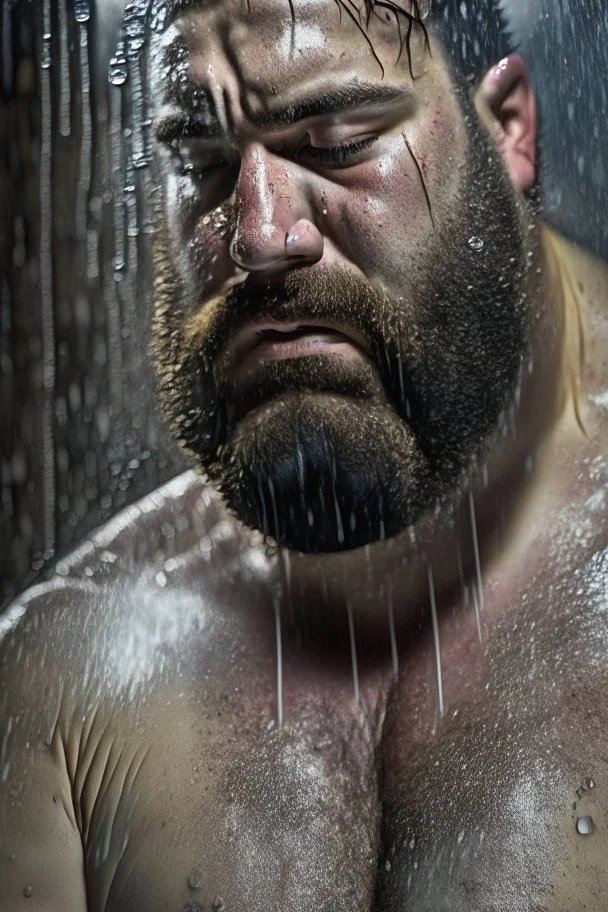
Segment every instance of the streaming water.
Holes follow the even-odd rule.
[[[80,32],[78,44],[81,90],[82,118],[82,130],[76,207],[76,231],[77,237],[81,243],[87,238],[88,217],[91,188],[93,145],[93,120],[91,102],[90,56],[88,38],[88,25],[90,18],[87,2],[80,4],[75,13]],[[97,251],[97,233],[94,229],[91,233],[95,254]]]
[[[394,677],[398,679],[399,673],[399,659],[397,641],[395,628],[394,605],[394,597],[392,587],[390,587],[388,594],[388,609],[389,629],[391,653],[391,657]]]
[[[469,493],[469,507],[472,539],[474,555],[476,582],[474,597],[477,627],[479,639],[482,640],[481,617],[484,606],[483,583],[481,571],[481,566],[477,528],[477,524],[474,497],[471,490]]]
[[[445,708],[443,686],[443,680],[440,643],[438,618],[435,589],[433,569],[429,563],[428,568],[428,583],[431,612],[437,680],[437,691],[438,709],[440,717],[445,716]]]
[[[356,641],[355,628],[352,604],[349,600],[347,605],[348,623],[351,652],[352,669],[355,701],[358,705],[360,702],[360,687]]]
[[[42,426],[43,494],[43,548],[45,552],[54,552],[56,533],[55,525],[56,491],[55,474],[54,405],[56,374],[56,351],[53,288],[54,269],[52,243],[53,205],[53,153],[51,91],[51,0],[43,0],[43,40],[40,81],[41,105],[40,205],[40,291],[43,395],[41,422]]]
[[[277,673],[277,727],[282,729],[284,716],[283,695],[283,653],[282,640],[281,617],[281,600],[277,596],[274,601],[276,636]]]
[[[66,0],[59,0],[59,23],[60,45],[59,61],[60,73],[59,131],[61,136],[69,137],[71,133],[71,86],[69,45]]]

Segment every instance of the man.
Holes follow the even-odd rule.
[[[351,910],[600,910],[606,903],[605,836],[608,819],[605,709],[608,565],[603,520],[606,498],[605,267],[550,233],[537,218],[536,109],[524,64],[516,55],[501,59],[473,86],[467,77],[481,65],[477,12],[500,44],[495,7],[403,4],[219,0],[156,6],[148,59],[162,201],[157,217],[154,345],[163,404],[178,437],[212,481],[213,489],[189,473],[125,512],[58,567],[56,580],[21,599],[3,622],[2,675],[0,909]]]

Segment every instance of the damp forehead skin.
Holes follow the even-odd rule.
[[[393,16],[389,23],[373,17],[367,32],[373,51],[354,22],[333,2],[319,0],[295,5],[295,26],[284,0],[257,0],[248,11],[245,3],[228,1],[178,15],[152,53],[151,88],[156,128],[164,117],[191,112],[177,105],[173,86],[185,77],[205,90],[228,134],[226,145],[242,156],[237,186],[205,195],[161,158],[169,234],[184,278],[196,277],[196,304],[202,303],[235,274],[229,250],[230,237],[219,238],[215,219],[204,218],[222,205],[232,191],[243,210],[239,226],[243,246],[254,248],[277,231],[285,233],[302,218],[312,223],[323,237],[322,265],[340,265],[356,269],[399,296],[418,265],[433,227],[428,205],[438,219],[453,203],[462,181],[459,166],[466,158],[467,139],[463,119],[439,46],[432,41],[432,56],[426,51],[421,28],[414,27],[411,41],[413,82],[405,50],[399,59],[399,28]],[[275,111],[355,82],[404,91],[404,100],[365,110],[361,107],[280,130],[264,131],[253,126],[251,119],[265,111]],[[279,154],[282,146],[302,139],[308,129],[315,145],[333,146],[377,133],[380,138],[357,166],[340,170],[316,169]],[[213,269],[200,270],[201,260],[212,254]],[[408,29],[405,18],[400,24],[402,38]]]

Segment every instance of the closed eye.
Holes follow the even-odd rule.
[[[371,147],[377,140],[379,136],[374,136],[359,140],[330,147],[316,146],[309,143],[300,146],[292,156],[296,159],[306,159],[336,168],[345,167],[357,163],[357,157],[364,151]]]
[[[372,136],[354,141],[333,146],[324,146],[312,145],[307,134],[306,139],[294,150],[290,152],[284,149],[279,152],[293,159],[335,169],[345,168],[357,164],[360,156],[376,142],[379,136]],[[229,154],[225,155],[220,150],[188,148],[189,144],[174,143],[171,148],[174,167],[183,176],[190,176],[199,180],[210,177],[223,169],[236,166],[238,160]]]

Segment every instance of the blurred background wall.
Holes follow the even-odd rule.
[[[3,0],[0,35],[2,96],[0,119],[0,268],[1,494],[0,570],[3,602],[45,572],[55,559],[111,515],[181,469],[182,463],[154,409],[152,372],[146,354],[149,311],[147,239],[151,229],[140,202],[149,192],[147,171],[130,166],[136,117],[130,87],[124,84],[126,48],[118,53],[109,82],[109,62],[115,50],[122,3],[102,0],[95,4],[82,0]]]
[[[183,463],[155,410],[153,376],[147,357],[149,310],[149,220],[142,202],[153,190],[145,163],[145,139],[138,109],[141,98],[137,67],[128,68],[128,47],[116,43],[124,0],[2,0],[0,22],[0,471],[0,609],[18,591],[50,571],[55,559],[79,542],[91,529],[183,468]],[[608,5],[598,0],[506,0],[505,4],[520,51],[527,60],[540,97],[544,135],[544,178],[547,218],[562,231],[608,259],[607,119]]]

